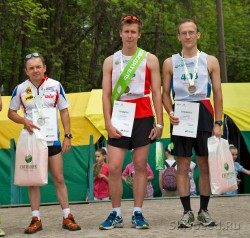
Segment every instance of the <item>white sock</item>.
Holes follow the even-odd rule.
[[[33,210],[32,213],[32,217],[36,216],[36,218],[37,216],[39,221],[40,219],[40,211],[38,210]]]
[[[118,208],[113,208],[112,212],[113,211],[116,211],[117,212],[117,216],[121,217],[121,207],[116,207]]]
[[[63,217],[66,218],[67,218],[70,213],[70,208],[66,208],[64,209],[63,210]]]
[[[142,208],[140,207],[134,207],[133,214],[134,216],[135,211],[142,212]]]

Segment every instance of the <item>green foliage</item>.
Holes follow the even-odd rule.
[[[121,17],[128,14],[136,14],[142,19],[144,26],[142,33],[142,37],[139,41],[139,46],[152,53],[157,55],[161,66],[166,58],[177,52],[181,52],[181,46],[177,39],[177,30],[178,22],[183,18],[191,18],[196,19],[200,26],[201,38],[198,43],[199,49],[218,57],[218,38],[216,1],[180,0],[133,1],[129,0],[74,0],[70,1],[62,0],[7,0],[0,4],[0,85],[4,83],[5,95],[10,95],[16,85],[26,79],[23,69],[23,59],[26,54],[37,51],[45,56],[47,68],[47,74],[52,78],[60,80],[67,92],[88,91],[94,88],[101,88],[102,74],[102,65],[105,58],[121,48],[121,41],[119,36],[120,22]],[[249,82],[250,75],[249,62],[249,56],[250,43],[249,39],[250,25],[250,7],[249,0],[223,0],[225,45],[226,51],[228,75],[228,82]]]

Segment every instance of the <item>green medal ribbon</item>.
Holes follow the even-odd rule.
[[[135,53],[129,61],[123,71],[118,80],[114,89],[112,93],[111,102],[113,107],[113,105],[115,100],[118,100],[122,94],[123,94],[131,80],[132,77],[139,66],[145,57],[147,53],[146,51],[138,47]]]

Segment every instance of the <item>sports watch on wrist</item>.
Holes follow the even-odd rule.
[[[69,139],[72,139],[73,138],[72,134],[65,134],[65,137]]]
[[[218,126],[222,126],[223,122],[220,120],[216,121],[215,120],[215,124],[220,125]]]

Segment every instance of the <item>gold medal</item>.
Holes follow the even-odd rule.
[[[188,91],[193,94],[194,93],[196,92],[196,87],[193,85],[191,85],[188,87]]]

